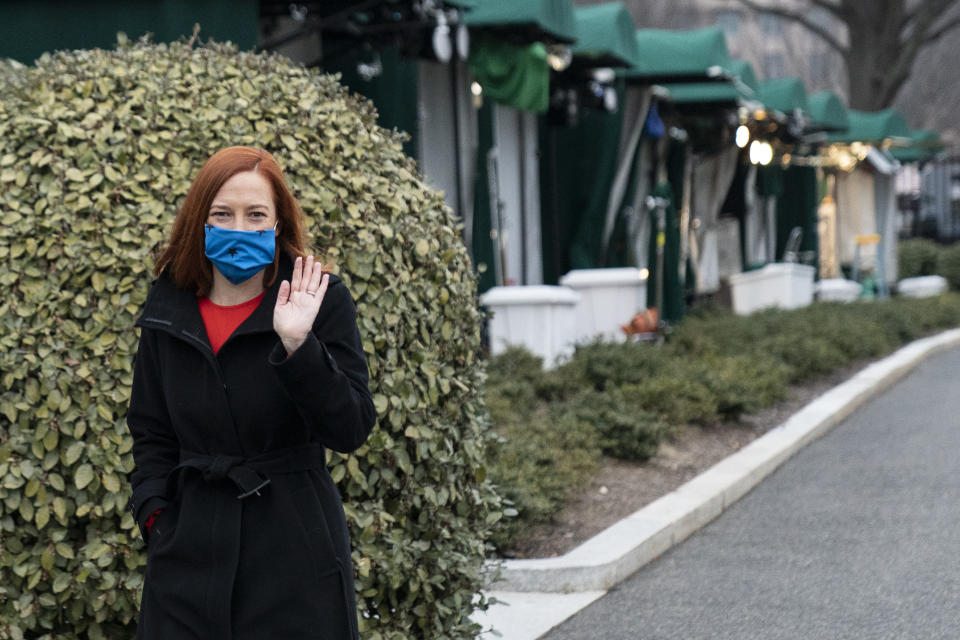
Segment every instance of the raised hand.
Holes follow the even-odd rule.
[[[305,259],[298,257],[295,262],[291,281],[281,281],[273,317],[274,330],[280,338],[288,354],[292,353],[304,342],[312,327],[326,292],[329,281],[329,274],[322,274],[322,265],[311,255]]]

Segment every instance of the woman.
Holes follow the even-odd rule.
[[[170,243],[157,262],[155,279],[137,324],[141,332],[127,422],[134,440],[131,509],[147,546],[147,560],[137,639],[341,639],[358,637],[349,539],[340,497],[325,466],[325,448],[348,453],[363,444],[376,420],[368,385],[368,371],[350,294],[338,277],[323,272],[321,264],[303,251],[303,217],[274,158],[262,149],[232,146],[213,155],[199,172],[174,223]]]

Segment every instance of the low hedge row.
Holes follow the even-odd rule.
[[[932,240],[921,238],[916,238],[901,241],[898,246],[899,277],[904,278],[931,275],[941,275],[946,278],[952,290],[960,290],[960,243],[947,246],[940,245]]]
[[[521,348],[513,348],[489,361],[486,398],[499,441],[490,453],[490,476],[512,508],[493,542],[507,554],[529,525],[550,520],[573,490],[583,485],[601,464],[603,455],[643,461],[656,453],[659,443],[682,425],[714,425],[735,421],[742,415],[769,406],[785,396],[789,385],[812,380],[855,362],[884,355],[903,344],[935,330],[960,325],[960,294],[918,300],[898,299],[847,304],[824,303],[793,311],[769,310],[745,318],[720,310],[691,314],[660,347],[641,343],[595,343],[578,346],[570,360],[552,371],[543,371],[540,359]]]

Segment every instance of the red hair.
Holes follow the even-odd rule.
[[[209,295],[213,280],[212,264],[205,254],[205,225],[213,200],[225,182],[238,173],[253,171],[260,173],[272,186],[277,219],[277,250],[272,264],[265,267],[264,284],[268,288],[276,280],[281,250],[294,258],[304,256],[304,217],[299,205],[287,186],[281,169],[271,154],[264,149],[240,146],[221,149],[208,159],[195,177],[183,205],[177,214],[171,233],[170,242],[157,261],[154,270],[156,276],[169,267],[169,273],[177,287],[195,290],[200,297]]]

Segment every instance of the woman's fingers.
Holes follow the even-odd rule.
[[[282,305],[286,304],[289,298],[291,287],[289,281],[283,280],[280,285],[278,293],[277,302],[278,305]]]
[[[320,262],[316,262],[306,291],[318,292],[321,284],[321,280],[323,276],[322,265]]]
[[[314,259],[312,255],[308,255],[305,261],[303,272],[302,287],[300,290],[304,292],[312,290],[309,285],[312,279],[314,267]]]
[[[303,271],[303,260],[301,257],[297,257],[295,262],[291,279],[291,292],[296,292],[301,290],[300,288]]]

